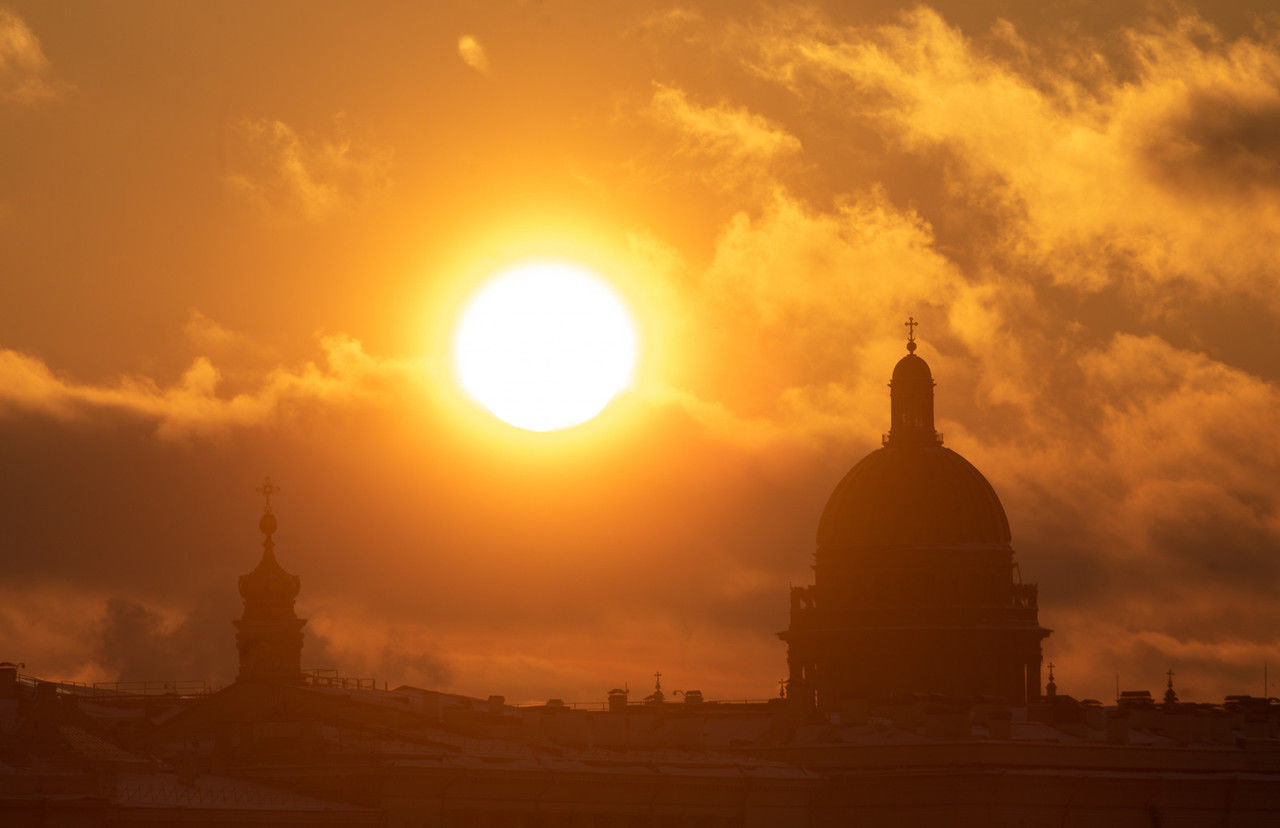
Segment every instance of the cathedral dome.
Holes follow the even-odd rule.
[[[857,463],[839,483],[829,499],[818,525],[817,549],[829,551],[864,546],[985,544],[1009,545],[1011,537],[1006,514],[992,486],[976,468],[956,452],[938,445],[894,445],[890,443]]]
[[[934,429],[934,382],[927,362],[915,354],[914,319],[908,323],[912,332],[907,343],[908,352],[894,367],[891,383],[891,426],[883,447],[864,458],[840,482],[829,499],[818,527],[818,548],[828,550],[864,546],[985,544],[1008,545],[1011,539],[1006,514],[991,485],[977,469],[957,453],[942,446],[942,438]]]

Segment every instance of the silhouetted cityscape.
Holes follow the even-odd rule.
[[[1280,819],[1280,707],[1274,699],[1241,695],[1210,703],[1179,699],[1170,669],[1162,695],[1120,689],[1115,700],[1076,699],[1050,663],[1044,685],[1036,585],[1021,582],[1005,512],[990,483],[934,431],[934,379],[909,327],[908,352],[892,370],[890,427],[881,447],[857,463],[836,486],[818,524],[813,586],[791,587],[791,625],[783,633],[790,673],[775,699],[707,699],[699,689],[664,691],[658,670],[652,692],[615,687],[594,701],[509,705],[503,695],[476,698],[408,685],[392,687],[323,670],[303,670],[303,626],[293,607],[302,583],[275,556],[274,483],[265,479],[261,559],[239,582],[244,614],[235,622],[239,669],[235,683],[214,692],[205,685],[81,685],[25,675],[20,664],[1,664],[0,815],[6,824],[490,826],[1039,825],[1271,825]]]

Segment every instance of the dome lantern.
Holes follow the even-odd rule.
[[[891,394],[891,429],[885,441],[886,445],[941,445],[941,438],[934,429],[934,384],[928,364],[914,353],[917,347],[913,328],[919,324],[910,316],[906,325],[909,331],[907,346],[908,353],[895,366],[890,384]]]

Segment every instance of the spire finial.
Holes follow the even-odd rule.
[[[1171,705],[1177,703],[1178,699],[1177,695],[1174,689],[1173,682],[1174,671],[1170,669],[1166,672],[1167,680],[1167,688],[1164,695],[1165,704]]]
[[[907,351],[912,354],[916,349],[916,342],[914,334],[914,329],[919,323],[915,321],[913,316],[909,316],[908,321],[904,324],[908,329]]]
[[[265,479],[263,486],[256,487],[255,491],[263,494],[265,498],[265,506],[264,513],[271,513],[271,496],[280,490],[280,487],[274,485],[271,480],[269,474]]]
[[[660,671],[656,671],[654,675],[655,679],[655,691],[661,691],[661,685],[660,680],[662,675]]]
[[[1051,660],[1048,664],[1049,675],[1048,676],[1048,682],[1046,686],[1046,695],[1052,697],[1056,696],[1056,690],[1057,688],[1054,675],[1054,664]]]
[[[277,528],[277,522],[272,512],[270,499],[272,495],[281,489],[272,483],[270,476],[267,476],[263,485],[254,489],[258,492],[263,494],[265,498],[264,512],[259,524],[260,529],[266,537],[265,544],[270,545],[272,536]]]

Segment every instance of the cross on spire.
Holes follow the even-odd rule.
[[[1166,672],[1167,680],[1168,678],[1167,685],[1171,689],[1173,685],[1173,676],[1175,675],[1174,670],[1170,669]]]
[[[919,324],[914,318],[913,316],[909,316],[908,321],[904,323],[904,326],[908,328],[908,335],[907,348],[909,352],[913,353],[916,349],[916,342],[914,334],[914,330]]]
[[[271,480],[270,476],[267,476],[263,485],[255,488],[256,491],[264,495],[265,499],[265,512],[271,513],[271,504],[270,500],[272,495],[280,490],[280,487],[274,485]]]
[[[660,680],[662,675],[660,671],[656,671],[654,674],[655,680],[655,690],[661,691],[661,687]]]

